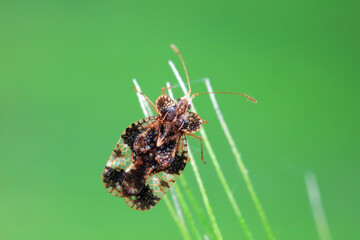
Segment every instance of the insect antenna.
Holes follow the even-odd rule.
[[[256,102],[258,101],[253,98],[247,95],[242,93],[230,92],[205,92],[203,93],[196,93],[191,96],[191,101],[195,96],[203,94],[234,94],[243,96],[255,103],[258,103]]]
[[[190,96],[191,92],[191,88],[189,79],[187,70],[185,64],[185,63],[180,52],[177,47],[173,44],[170,45],[174,52],[177,53],[180,58],[181,61],[183,65],[183,69],[184,68],[188,83],[189,89],[187,96],[188,97]]]

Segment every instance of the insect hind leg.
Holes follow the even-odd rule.
[[[203,154],[203,148],[202,139],[201,137],[196,135],[192,133],[186,133],[186,135],[192,137],[196,138],[200,140],[201,150],[201,159],[204,163],[205,164],[207,163],[204,161]]]
[[[174,87],[170,86],[168,87],[162,87],[161,92],[162,90],[163,95],[167,95],[165,91],[165,90],[169,90],[173,88]]]

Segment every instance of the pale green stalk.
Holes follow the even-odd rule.
[[[184,239],[190,240],[190,238],[189,234],[183,224],[178,217],[177,218],[176,212],[174,207],[170,201],[167,196],[164,196],[163,198],[173,218],[175,222],[178,226],[181,233]]]
[[[191,153],[189,148],[189,153],[190,159],[192,159],[190,162],[192,166],[194,173],[200,189],[206,209],[213,227],[213,230],[217,238],[218,239],[222,239],[222,236],[220,230],[216,221],[216,219],[212,209],[205,189],[197,167],[196,162]],[[185,94],[187,94],[187,91],[185,86],[179,74],[174,65],[170,60],[169,63],[171,67]]]
[[[195,235],[197,239],[201,240],[201,237],[198,230],[197,230],[194,219],[186,202],[179,186],[179,185],[174,184],[174,187],[170,188],[174,190],[179,199],[179,201],[186,217],[186,220],[187,218],[191,230],[193,234],[194,237]]]
[[[184,239],[191,240],[189,233],[184,220],[182,212],[178,204],[177,203],[177,207],[175,203],[176,208],[176,212],[175,210],[167,196],[164,196],[163,198],[176,224],[177,224]],[[152,114],[151,109],[149,105],[144,98],[140,93],[137,93],[138,99],[139,99],[140,105],[145,116],[146,117],[150,117]],[[137,79],[133,79],[133,83],[134,83],[136,89],[140,92],[141,92],[140,86],[138,84],[136,80]],[[177,197],[175,192],[174,191],[170,191],[175,202],[176,202]]]
[[[181,209],[178,196],[174,189],[175,188],[170,188],[170,194],[173,200],[174,206],[175,204],[175,209],[178,217],[182,225],[185,226],[186,231],[188,240],[189,239],[192,239],[190,235],[189,234],[188,229],[187,229],[185,221],[184,216]],[[183,199],[179,200],[182,201],[182,200]],[[167,197],[166,195],[165,197]],[[181,205],[183,205],[182,203]]]
[[[309,199],[313,215],[316,225],[319,237],[322,240],[330,240],[332,239],[326,218],[321,199],[321,197],[315,174],[313,172],[309,172],[305,174],[305,181],[307,189]]]
[[[191,215],[188,205],[187,205],[179,187],[176,185],[174,185],[175,190],[179,198],[183,208],[191,229],[195,237],[196,235],[198,239],[201,239],[200,235],[195,225],[194,219]],[[169,82],[167,82],[168,91],[169,95],[170,98],[174,99],[174,96],[170,88],[171,86]],[[184,182],[186,180],[182,177],[180,178],[185,180],[182,181]]]
[[[185,190],[185,192],[197,214],[199,215],[201,221],[208,232],[213,238],[214,236],[213,231],[210,226],[208,221],[205,215],[202,211],[198,203],[189,187],[189,186],[185,178],[181,176],[179,180],[182,186]]]
[[[200,134],[207,149],[216,171],[222,185],[232,207],[236,216],[237,216],[238,220],[242,227],[247,238],[252,240],[253,238],[251,233],[244,218],[234,197],[229,186],[221,169],[221,167],[213,150],[209,140],[206,133],[204,129],[200,129]]]
[[[207,149],[221,183],[222,184],[227,196],[234,211],[242,227],[247,238],[248,239],[253,239],[252,235],[239,208],[228,184],[222,171],[219,163],[211,145],[206,133],[204,129],[200,129],[200,134]],[[187,90],[184,83],[181,78],[173,63],[170,60],[169,63],[182,89],[185,94],[187,94]],[[195,109],[193,102],[192,104],[192,108],[195,113],[196,111],[196,107]]]
[[[188,150],[189,156],[191,160],[190,162],[200,189],[201,194],[204,202],[204,204],[208,213],[210,220],[212,224],[214,233],[217,239],[223,239],[214,214],[212,209],[201,178],[196,163],[196,161],[193,156],[189,148]]]
[[[229,143],[236,160],[244,179],[249,192],[255,205],[269,239],[275,239],[275,238],[268,222],[266,216],[258,198],[256,194],[252,184],[246,168],[242,160],[240,152],[237,148],[232,136],[222,114],[219,107],[214,94],[210,94],[210,97],[219,120],[222,128]],[[209,92],[213,92],[209,79],[206,79],[205,82]]]

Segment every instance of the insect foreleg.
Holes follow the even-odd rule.
[[[186,135],[192,137],[196,138],[200,140],[201,148],[201,160],[206,164],[205,160],[204,162],[203,153],[203,148],[202,139],[201,137],[196,135],[192,133],[186,133]]]
[[[165,91],[166,90],[174,88],[171,86],[168,87],[162,87],[161,92],[162,90],[163,95],[167,95]]]

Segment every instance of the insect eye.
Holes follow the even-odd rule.
[[[180,101],[181,99],[182,98],[178,98],[177,101]]]
[[[192,107],[191,104],[188,104],[188,109],[190,109]]]

